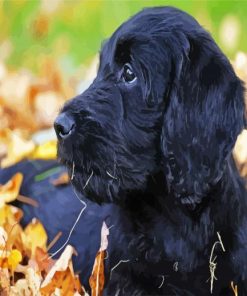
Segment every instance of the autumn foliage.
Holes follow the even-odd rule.
[[[23,214],[22,210],[8,203],[19,198],[19,192],[23,178],[22,174],[17,173],[6,184],[0,185],[0,255],[0,295],[21,296],[36,295],[34,296],[59,295],[74,295],[88,295],[80,282],[78,275],[74,273],[72,261],[72,256],[77,254],[72,246],[67,245],[58,259],[55,261],[49,253],[52,243],[47,246],[48,237],[44,228],[40,221],[34,218],[24,229],[20,224]],[[105,252],[108,244],[107,237],[109,230],[104,222],[102,226],[101,242],[101,246],[95,258],[95,262],[90,281],[92,296],[101,296],[104,286],[104,264]],[[62,175],[61,179],[66,178]]]

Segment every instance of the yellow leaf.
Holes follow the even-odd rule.
[[[7,225],[11,225],[11,227],[18,222],[19,222],[23,215],[23,211],[18,208],[11,205],[5,205],[1,207],[0,208],[0,226],[4,226],[6,231]]]
[[[36,248],[39,247],[45,250],[46,250],[47,238],[47,234],[42,224],[35,218],[34,218],[31,223],[28,224],[24,231],[23,236],[23,241],[26,248],[28,252],[32,252],[31,253],[30,257],[34,257],[35,255]]]
[[[55,141],[49,141],[41,145],[36,147],[32,153],[30,155],[31,158],[36,159],[55,159],[57,155],[57,142]]]
[[[0,196],[1,204],[2,204],[13,201],[16,199],[19,193],[20,189],[23,179],[23,175],[20,173],[16,173],[6,184],[2,185],[0,185]]]
[[[1,161],[1,165],[2,167],[6,167],[14,164],[23,159],[28,157],[34,149],[35,145],[32,141],[23,139],[17,132],[14,132],[9,130],[5,130],[1,132],[0,133],[0,134],[4,141],[6,142],[7,146],[7,156]]]
[[[22,260],[22,254],[16,249],[15,249],[11,251],[9,256],[8,257],[8,263],[9,269],[10,267],[13,272],[17,266]]]

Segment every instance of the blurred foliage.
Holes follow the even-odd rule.
[[[43,61],[48,58],[55,59],[63,72],[69,75],[81,64],[87,64],[98,51],[103,40],[110,36],[113,31],[125,20],[142,8],[147,6],[170,5],[183,9],[194,16],[206,29],[210,31],[220,46],[231,59],[238,50],[247,52],[247,36],[246,32],[247,24],[246,14],[247,10],[247,1],[203,1],[151,0],[145,1],[135,0],[131,1],[117,0],[83,0],[79,1],[69,0],[65,1],[57,0],[0,0],[0,58],[5,60],[8,66],[14,68],[24,67],[35,71],[39,71]]]

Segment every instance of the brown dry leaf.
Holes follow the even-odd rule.
[[[70,179],[68,173],[65,172],[63,173],[56,179],[52,181],[52,183],[55,187],[56,186],[66,185],[70,183]]]
[[[16,173],[6,184],[2,185],[0,185],[0,205],[4,205],[5,203],[14,201],[17,197],[19,193],[20,189],[23,179],[23,175],[20,173]]]
[[[232,280],[231,282],[231,287],[233,291],[234,295],[234,296],[238,296],[238,288],[236,284],[235,286]]]
[[[104,265],[105,251],[99,251],[96,256],[92,273],[90,277],[89,282],[91,289],[91,295],[94,296],[100,296],[103,294],[104,284],[105,279],[104,276]]]
[[[10,278],[9,273],[7,268],[1,268],[0,271],[0,295],[3,296],[8,296],[10,291]]]
[[[0,249],[3,249],[6,245],[6,244],[8,237],[7,233],[4,229],[4,228],[0,226]]]
[[[25,278],[17,281],[14,286],[11,286],[10,293],[9,295],[12,296],[40,296],[41,294],[39,290],[40,288],[42,278],[41,277],[38,272],[37,272],[32,268],[27,268],[25,276]]]
[[[37,264],[40,271],[46,271],[44,272],[48,273],[52,267],[55,263],[55,260],[54,260],[48,256],[50,255],[41,248],[39,247],[36,248],[35,256],[35,260]]]
[[[49,272],[43,282],[41,287],[44,287],[50,283],[54,275],[57,271],[65,271],[69,266],[69,264],[71,261],[72,256],[74,252],[74,248],[71,246],[69,245],[68,244],[58,260],[56,261],[54,265]]]
[[[51,295],[58,289],[60,294],[63,295],[73,296],[77,291],[77,295],[83,295],[85,294],[78,294],[82,292],[82,288],[77,276],[74,275],[72,264],[72,257],[74,250],[72,246],[68,245],[60,257],[55,263],[48,273],[46,277],[41,286],[41,294],[45,296],[46,295]]]
[[[90,277],[89,282],[91,289],[91,295],[94,296],[101,296],[103,293],[105,279],[104,274],[104,261],[106,250],[108,245],[108,241],[107,237],[109,234],[109,230],[105,222],[104,221],[102,226],[101,233],[101,245],[99,250],[96,256],[94,264],[92,273]]]
[[[40,290],[42,295],[46,296],[47,295],[51,295],[54,291],[55,293],[56,288],[60,290],[61,295],[72,296],[77,292],[80,293],[78,290],[77,283],[69,267],[64,271],[56,271],[50,283],[43,287],[43,283],[41,288]],[[80,291],[82,290],[80,286]]]
[[[39,247],[45,250],[46,250],[47,238],[48,240],[47,234],[41,222],[34,218],[27,226],[24,231],[22,235],[24,245],[26,249],[26,251],[30,258],[32,258],[35,256],[36,248]]]

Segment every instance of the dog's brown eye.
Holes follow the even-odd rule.
[[[131,65],[129,64],[125,64],[123,68],[122,77],[123,81],[127,83],[131,83],[135,81],[136,80],[136,76],[132,69]]]

